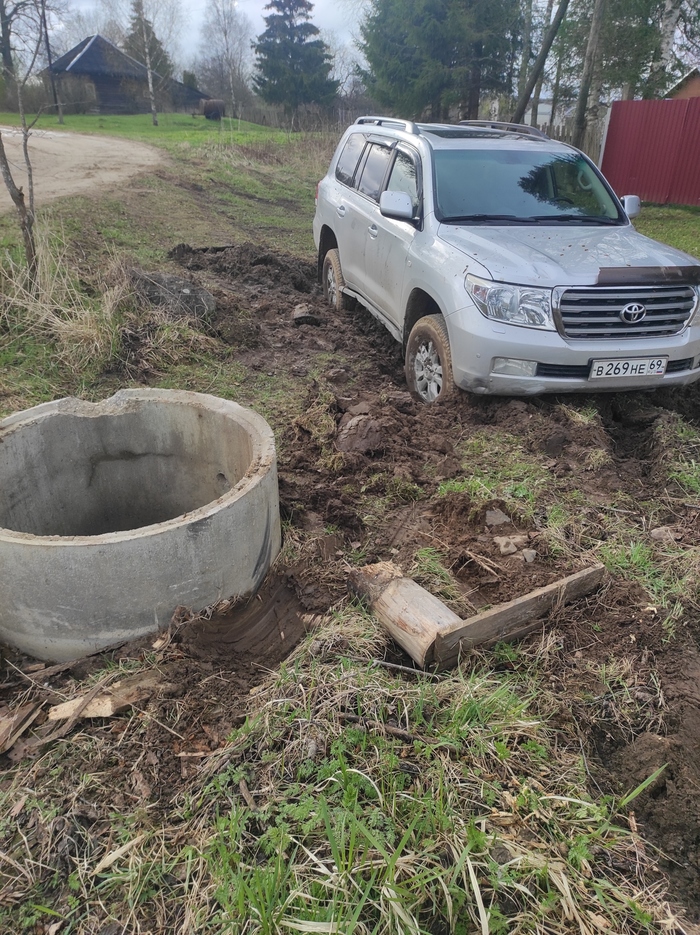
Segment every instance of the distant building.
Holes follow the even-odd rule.
[[[671,88],[666,92],[665,97],[672,99],[687,99],[700,97],[700,69],[695,67],[684,76]]]
[[[67,77],[81,83],[85,93],[84,100],[88,102],[87,110],[104,114],[132,114],[150,112],[147,67],[121,50],[102,36],[98,34],[88,37],[53,63],[50,70],[60,81]],[[209,95],[173,79],[162,77],[152,72],[159,109],[193,111],[197,109],[201,99],[207,99]]]

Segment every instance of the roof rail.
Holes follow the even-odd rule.
[[[355,124],[366,124],[380,126],[396,127],[412,134],[418,134],[418,130],[414,122],[399,118],[375,116],[365,116],[357,118]]]
[[[549,139],[547,134],[535,127],[515,123],[483,120],[460,120],[459,125],[475,126],[520,133],[542,139]]]

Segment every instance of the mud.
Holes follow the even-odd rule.
[[[166,646],[156,636],[137,640],[109,652],[84,659],[45,680],[40,670],[31,674],[40,687],[34,698],[52,704],[74,691],[76,684],[111,663],[126,666],[135,662],[152,665],[162,678],[163,688],[149,701],[146,713],[129,718],[83,722],[82,729],[97,740],[92,768],[111,793],[104,801],[94,796],[91,818],[108,820],[110,809],[130,806],[135,798],[150,806],[166,810],[186,780],[196,771],[200,758],[223,746],[231,731],[245,720],[249,695],[294,648],[306,631],[300,605],[286,579],[271,573],[255,597],[221,608],[207,618],[175,615]],[[27,669],[27,660],[9,651],[3,662],[0,707],[31,684],[28,676],[18,676],[18,670]],[[29,738],[0,758],[0,765],[39,757],[40,749]],[[36,723],[39,737],[53,728],[45,713]]]
[[[172,797],[196,758],[179,754],[215,749],[243,715],[247,693],[286,655],[303,631],[304,614],[322,613],[345,596],[348,560],[360,563],[391,559],[409,571],[417,548],[437,548],[455,573],[465,606],[477,609],[512,598],[578,570],[576,530],[562,529],[572,548],[553,549],[544,531],[545,507],[519,511],[500,500],[476,503],[459,488],[435,497],[440,485],[465,475],[457,453],[459,443],[484,427],[513,436],[524,451],[533,453],[564,490],[582,491],[581,516],[589,543],[606,539],[604,518],[617,511],[631,524],[640,522],[634,502],[658,502],[657,524],[670,527],[675,541],[696,545],[700,510],[666,495],[655,429],[677,412],[698,425],[699,390],[639,395],[591,396],[586,401],[602,420],[574,421],[566,414],[567,398],[509,399],[460,396],[452,402],[428,407],[416,403],[404,387],[401,348],[362,307],[338,314],[324,305],[312,264],[249,244],[196,250],[181,244],[170,254],[193,280],[216,295],[217,309],[209,326],[250,372],[297,379],[303,399],[277,426],[281,507],[290,537],[304,541],[297,558],[285,564],[257,603],[230,611],[247,626],[234,632],[226,615],[187,624],[177,633],[162,663],[182,694],[161,700],[154,716],[171,726],[176,707],[178,739],[151,722],[145,731],[152,761],[140,768],[152,802]],[[658,612],[639,587],[616,577],[602,594],[577,602],[550,618],[551,644],[541,662],[561,703],[557,718],[566,743],[576,734],[585,752],[592,791],[624,795],[665,762],[663,775],[623,812],[658,852],[674,897],[693,921],[700,921],[700,628],[688,622],[668,641]],[[103,767],[117,774],[125,754],[105,746]],[[303,302],[319,324],[294,324],[293,310]],[[522,537],[514,554],[503,554],[495,537]],[[487,512],[503,511],[506,521],[491,526]],[[534,562],[524,561],[523,547],[535,552]],[[609,680],[600,681],[603,663]]]

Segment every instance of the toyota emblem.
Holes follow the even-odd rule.
[[[640,322],[645,318],[647,311],[645,305],[638,303],[630,303],[621,310],[619,317],[624,322],[632,324]]]

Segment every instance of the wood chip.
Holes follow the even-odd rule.
[[[23,734],[39,715],[42,706],[38,703],[32,702],[0,717],[0,754],[7,752]]]
[[[97,693],[89,700],[83,695],[50,708],[48,715],[50,721],[63,720],[76,716],[84,718],[110,717],[123,711],[133,705],[148,699],[158,687],[162,685],[163,680],[160,673],[150,670],[120,679],[109,687],[100,685]]]
[[[145,834],[140,834],[125,844],[103,857],[92,871],[93,876],[107,869],[132,849],[142,842],[145,838]]]

